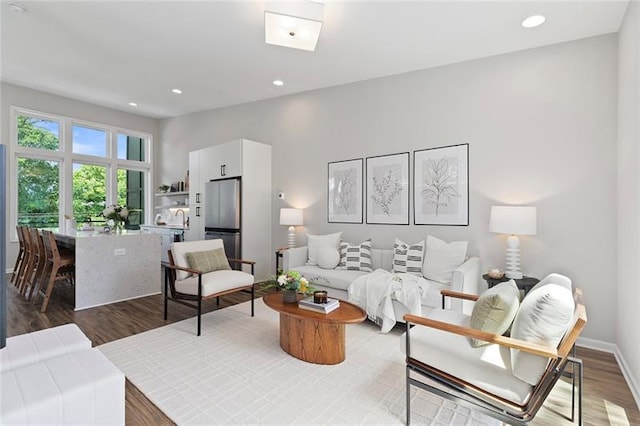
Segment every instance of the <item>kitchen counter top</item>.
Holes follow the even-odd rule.
[[[140,230],[126,230],[126,229],[121,232],[113,232],[107,233],[102,231],[102,228],[95,228],[92,230],[68,230],[57,228],[43,228],[50,231],[51,231],[55,234],[66,237],[75,238],[109,237],[129,236],[134,235],[146,234],[148,233]]]
[[[174,224],[158,225],[155,224],[151,225],[141,225],[140,224],[141,228],[148,228],[167,229],[184,230],[188,230],[189,228],[178,224]]]

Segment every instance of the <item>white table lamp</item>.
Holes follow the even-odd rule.
[[[523,278],[520,255],[519,240],[516,235],[535,235],[537,230],[536,227],[536,208],[528,206],[492,206],[490,217],[489,231],[494,233],[509,234],[507,241],[506,258],[506,266],[505,277],[512,279],[519,279]]]
[[[289,225],[288,232],[288,244],[289,248],[295,248],[295,227],[303,224],[303,209],[287,208],[280,208],[280,225]]]

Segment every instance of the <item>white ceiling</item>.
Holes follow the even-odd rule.
[[[309,52],[264,44],[264,1],[258,1],[13,1],[24,6],[26,13],[20,14],[10,9],[8,0],[2,0],[2,50],[1,77],[3,81],[156,118],[169,117],[390,75],[618,31],[629,0],[514,1],[326,1],[324,23],[316,51]],[[519,25],[522,19],[533,13],[547,15],[547,21],[542,27],[526,30]],[[273,79],[284,79],[284,87],[272,86]],[[183,95],[172,94],[170,90],[177,87],[183,90]],[[136,109],[127,105],[131,100],[138,103]]]

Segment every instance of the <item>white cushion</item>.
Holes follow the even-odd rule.
[[[186,254],[190,252],[198,252],[217,249],[224,248],[223,241],[220,239],[213,239],[209,240],[201,240],[182,242],[175,242],[171,244],[171,249],[175,264],[178,266],[188,268],[190,267],[186,257]],[[182,271],[176,270],[176,280],[183,280],[192,274]]]
[[[207,296],[225,291],[243,287],[251,286],[254,282],[254,276],[245,272],[234,270],[217,270],[202,275],[202,296]],[[198,295],[198,276],[194,275],[180,281],[176,281],[175,286],[176,290],[181,293],[193,295]]]
[[[317,265],[318,263],[317,259],[319,248],[326,246],[331,247],[337,250],[339,248],[340,240],[342,232],[330,234],[324,235],[315,235],[307,234],[308,240],[308,256],[307,265]]]
[[[0,372],[2,372],[38,362],[61,355],[72,352],[89,349],[91,348],[91,342],[75,324],[64,325],[29,333],[7,338],[5,347],[0,350]]]
[[[466,241],[452,242],[448,243],[439,239],[428,235],[426,242],[426,250],[424,263],[422,271],[425,278],[446,284],[451,284],[454,270],[464,263],[468,244]]]
[[[340,260],[340,255],[338,250],[332,247],[327,246],[319,247],[317,259],[318,266],[323,269],[334,269],[338,264]]]
[[[2,373],[0,380],[0,424],[125,424],[125,377],[99,350],[94,348],[65,354],[40,362]]]
[[[533,387],[512,375],[509,349],[493,344],[479,348],[473,348],[469,345],[466,337],[432,328],[421,326],[415,326],[410,330],[411,342],[411,357],[433,367],[457,377],[506,399],[519,404],[525,403],[529,397]],[[439,321],[469,327],[469,316],[455,311],[435,309],[425,317]],[[406,336],[402,335],[400,342],[403,352],[407,353],[405,349]]]
[[[575,307],[572,292],[563,285],[549,282],[541,286],[533,289],[524,297],[511,329],[511,337],[530,342],[555,347],[557,346],[571,324]],[[513,361],[513,370],[515,375],[525,382],[534,385],[538,382],[544,372],[549,361],[548,358],[519,350],[511,349],[511,357]]]
[[[393,272],[398,273],[407,273],[415,275],[422,276],[422,269],[424,258],[425,240],[412,244],[408,244],[398,239],[395,239],[394,246]]]
[[[340,243],[340,261],[337,268],[339,269],[356,270],[371,272],[372,271],[371,244],[371,240],[367,240],[356,246],[344,241]]]
[[[505,333],[511,325],[518,311],[520,294],[519,290],[516,284],[512,279],[508,281],[501,283],[489,289],[482,293],[474,304],[470,320],[470,327],[484,332],[501,335]],[[472,347],[478,347],[490,344],[489,342],[471,338],[470,341]]]

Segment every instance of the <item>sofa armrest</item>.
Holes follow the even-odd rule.
[[[297,247],[288,249],[283,251],[283,262],[282,266],[283,272],[293,268],[305,265],[308,257],[307,245],[302,247]]]
[[[454,269],[450,290],[456,292],[477,295],[478,291],[479,263],[479,257],[471,257],[455,270]],[[445,302],[445,308],[469,314],[472,312],[474,302],[448,298]]]

